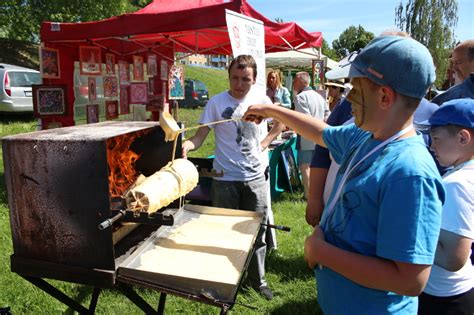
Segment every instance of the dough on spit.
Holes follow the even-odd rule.
[[[128,192],[125,197],[128,208],[136,210],[145,211],[152,213],[168,205],[173,201],[185,195],[194,189],[197,185],[199,178],[198,171],[193,163],[185,159],[175,159],[173,163],[169,163],[160,170],[147,178]]]

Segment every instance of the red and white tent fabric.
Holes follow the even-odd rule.
[[[279,23],[269,20],[250,6],[246,0],[173,0],[155,0],[146,7],[136,12],[98,21],[79,23],[65,23],[43,22],[41,26],[41,41],[46,43],[87,42],[107,49],[120,55],[134,54],[162,46],[172,48],[176,52],[182,52],[208,54],[220,54],[231,55],[231,49],[226,26],[225,13],[226,9],[260,20],[264,23],[266,52],[271,52],[298,49],[310,47],[320,47],[322,43],[322,35],[318,32],[308,33],[295,23]]]
[[[131,62],[134,55],[157,54],[159,64],[163,59],[170,64],[174,63],[176,52],[183,52],[187,54],[218,54],[231,55],[232,51],[227,30],[225,10],[231,10],[264,22],[266,53],[271,52],[300,49],[310,47],[320,47],[322,43],[322,35],[318,32],[308,33],[295,23],[278,23],[269,20],[254,9],[244,0],[155,0],[144,8],[135,12],[97,21],[77,23],[42,22],[40,33],[40,38],[43,46],[58,49],[61,68],[61,77],[57,79],[44,79],[46,85],[62,84],[67,86],[67,115],[52,115],[42,118],[43,128],[50,123],[58,122],[63,126],[74,125],[74,63],[80,60],[79,55],[79,46],[95,46],[101,48],[101,58],[104,62],[106,53],[116,54],[116,59]],[[161,86],[157,86],[158,92],[164,95]]]

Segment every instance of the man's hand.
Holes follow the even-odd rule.
[[[305,260],[308,264],[309,268],[313,269],[319,261],[318,258],[318,251],[321,245],[324,245],[324,234],[321,228],[317,225],[316,225],[312,234],[306,238],[304,252],[305,256]]]
[[[187,158],[187,153],[190,151],[194,150],[195,147],[193,142],[188,140],[186,140],[182,145],[182,158]]]

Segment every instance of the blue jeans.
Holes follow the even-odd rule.
[[[217,207],[244,210],[255,211],[263,214],[263,223],[267,223],[267,200],[268,188],[264,175],[251,181],[223,181],[213,180],[211,194],[213,207]],[[266,226],[261,226],[256,239],[254,256],[253,254],[248,270],[248,277],[252,285],[257,288],[266,285],[265,276],[265,267],[266,245],[265,239],[266,233]]]

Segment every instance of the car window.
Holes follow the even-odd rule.
[[[199,81],[195,81],[195,90],[202,91],[208,90],[207,89],[205,85],[203,85],[205,84]]]
[[[39,73],[31,72],[20,72],[14,71],[16,72],[9,71],[8,75],[10,79],[10,83],[12,87],[29,87],[33,84],[41,84],[41,80],[40,75]]]

